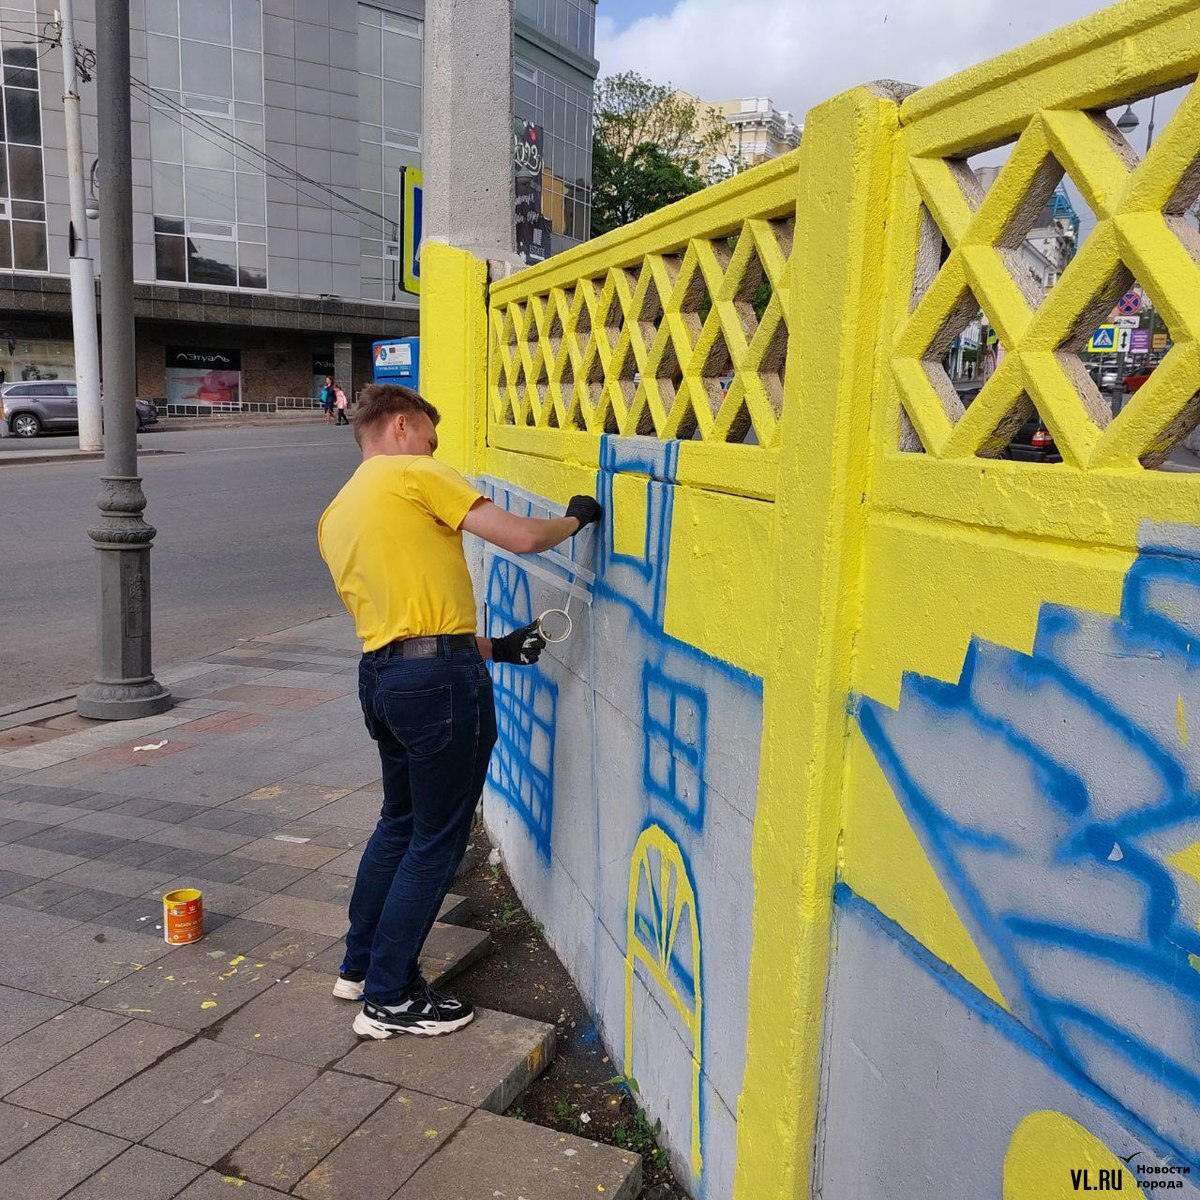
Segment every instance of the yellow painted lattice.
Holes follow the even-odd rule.
[[[785,393],[789,276],[794,218],[794,162],[729,190],[726,186],[648,218],[565,259],[567,264],[525,272],[494,290],[489,313],[489,414],[491,424],[726,443],[745,442],[768,448],[777,446]],[[639,242],[648,244],[635,258],[628,253]]]
[[[964,159],[984,146],[956,145],[946,154],[948,112],[935,110],[902,126],[895,208],[899,257],[894,300],[898,309],[890,366],[894,445],[945,461],[997,457],[1035,408],[1052,434],[1069,470],[1156,466],[1200,421],[1200,237],[1189,211],[1200,192],[1200,89],[1193,87],[1141,163],[1104,111],[1066,102],[1062,88],[1043,85],[1051,104],[1030,106],[1010,156],[986,196]],[[1077,354],[1135,279],[1145,288],[1175,342],[1162,364],[1115,419]],[[1019,263],[1019,247],[1065,172],[1096,216],[1096,226],[1058,280],[1045,295]],[[965,411],[940,363],[954,338],[979,309],[986,313],[1007,353],[976,399]],[[1062,71],[1081,91],[1093,83],[1064,63]],[[1180,73],[1191,49],[1179,43]]]

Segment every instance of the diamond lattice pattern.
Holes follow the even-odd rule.
[[[784,399],[784,369],[787,347],[788,286],[793,220],[753,218],[717,237],[692,240],[672,253],[649,253],[638,262],[491,309],[490,399],[492,420],[499,424],[725,442],[753,442],[765,447],[777,446]]]
[[[1048,110],[1036,114],[1022,132],[1009,159],[985,196],[963,159],[910,157],[908,203],[920,224],[909,315],[900,323],[891,366],[901,408],[901,446],[945,459],[967,459],[993,452],[997,435],[1033,404],[1050,430],[1068,466],[1085,469],[1157,465],[1200,421],[1200,237],[1188,212],[1200,192],[1200,90],[1195,84],[1141,163],[1107,116],[1093,112]],[[1175,341],[1163,363],[1116,419],[1082,366],[1078,353],[1134,278],[1147,286]],[[1017,248],[1064,172],[1075,182],[1098,222],[1057,283],[1043,296],[1019,270]],[[968,309],[979,305],[989,316],[1008,355],[965,413],[941,371],[940,358]]]

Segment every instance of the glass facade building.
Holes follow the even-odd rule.
[[[384,217],[383,221],[366,213],[360,221],[362,286],[362,298],[395,301],[400,295],[399,225],[401,168],[421,166],[423,37],[423,22],[413,17],[383,10],[368,4],[358,4],[358,78],[360,126],[359,181],[361,204]],[[394,225],[386,219],[394,213]]]
[[[193,407],[307,398],[330,366],[355,390],[370,376],[372,341],[417,333],[418,298],[401,286],[402,172],[421,168],[424,122],[425,0],[131,0],[133,236],[139,395],[168,402],[177,391]],[[0,379],[69,378],[71,371],[67,174],[61,53],[53,41],[55,0],[0,0],[0,331]],[[589,232],[595,6],[592,0],[515,0],[514,170],[520,190],[520,229],[536,229],[539,258],[584,240]],[[94,81],[81,87],[85,171],[97,161],[98,122]],[[94,36],[95,0],[76,0],[75,23],[85,47]],[[91,252],[99,260],[98,231],[93,224]]]
[[[147,76],[144,87],[134,86],[149,105],[156,279],[198,285],[262,289],[268,287],[265,176],[261,154],[265,147],[261,0],[154,0],[146,5]]]
[[[37,49],[34,40],[39,28],[35,0],[10,0],[4,7],[5,22],[0,32],[0,58],[2,62],[3,116],[3,145],[0,149],[0,269],[46,271],[48,256],[47,222],[42,137],[42,102]]]
[[[595,12],[595,0],[516,0],[516,59],[514,65],[514,118],[542,131],[541,214],[550,241],[546,253],[553,254],[590,237],[593,112]]]

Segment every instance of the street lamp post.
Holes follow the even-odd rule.
[[[61,34],[64,76],[64,114],[70,212],[69,263],[75,361],[79,445],[82,451],[97,451],[102,445],[100,369],[96,315],[95,276],[89,247],[82,144],[80,83],[78,65],[79,46],[75,36],[73,0],[61,0]]]
[[[142,519],[145,501],[137,471],[135,391],[136,381],[133,299],[131,107],[129,0],[97,0],[97,30],[100,184],[104,200],[99,219],[102,261],[102,341],[105,429],[103,486],[97,503],[102,517],[87,532],[99,551],[98,670],[95,681],[79,692],[76,709],[81,716],[111,720],[131,719],[161,713],[172,706],[171,694],[154,678],[151,667],[150,547],[156,531]]]

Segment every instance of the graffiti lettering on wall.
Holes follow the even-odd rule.
[[[547,866],[555,861],[555,759],[562,692],[553,674],[570,669],[587,676],[588,705],[616,709],[635,732],[633,775],[600,784],[611,802],[600,817],[626,857],[602,864],[600,889],[622,896],[625,964],[624,1071],[640,1080],[644,1103],[665,1114],[668,1133],[691,1169],[691,1186],[698,1194],[731,1186],[722,1180],[709,1184],[701,1178],[706,1133],[704,984],[699,889],[692,863],[726,854],[744,858],[739,868],[749,873],[749,822],[744,823],[745,846],[716,848],[706,841],[710,798],[708,747],[710,712],[734,726],[750,712],[755,746],[761,725],[761,680],[664,633],[678,444],[604,437],[601,444],[598,497],[608,515],[596,540],[590,619],[577,625],[571,669],[546,654],[537,670],[493,669],[500,735],[489,780],[490,794],[515,813]],[[541,602],[561,603],[561,596],[532,592],[555,568],[537,559],[527,568],[489,553],[486,562],[489,634],[529,622]],[[741,1048],[734,1082],[723,1087],[723,1137],[728,1130],[730,1162]],[[488,488],[495,501],[525,514],[528,504],[519,489],[497,482]],[[749,906],[744,927],[730,928],[748,960]],[[736,1010],[723,1013],[731,1028],[744,1025],[744,993]],[[652,1095],[655,1076],[674,1080],[671,1096]],[[605,760],[598,743],[591,748],[595,764]],[[677,1036],[662,1039],[664,1020]],[[588,651],[605,659],[600,672]]]
[[[897,711],[865,698],[856,710],[862,731],[1018,1019],[1044,1042],[1046,1055],[1093,1082],[1193,1168],[1200,1165],[1200,762],[1189,723],[1200,708],[1200,558],[1187,548],[1145,548],[1127,576],[1119,619],[1046,606],[1031,655],[980,642],[972,643],[958,683],[908,677]]]

